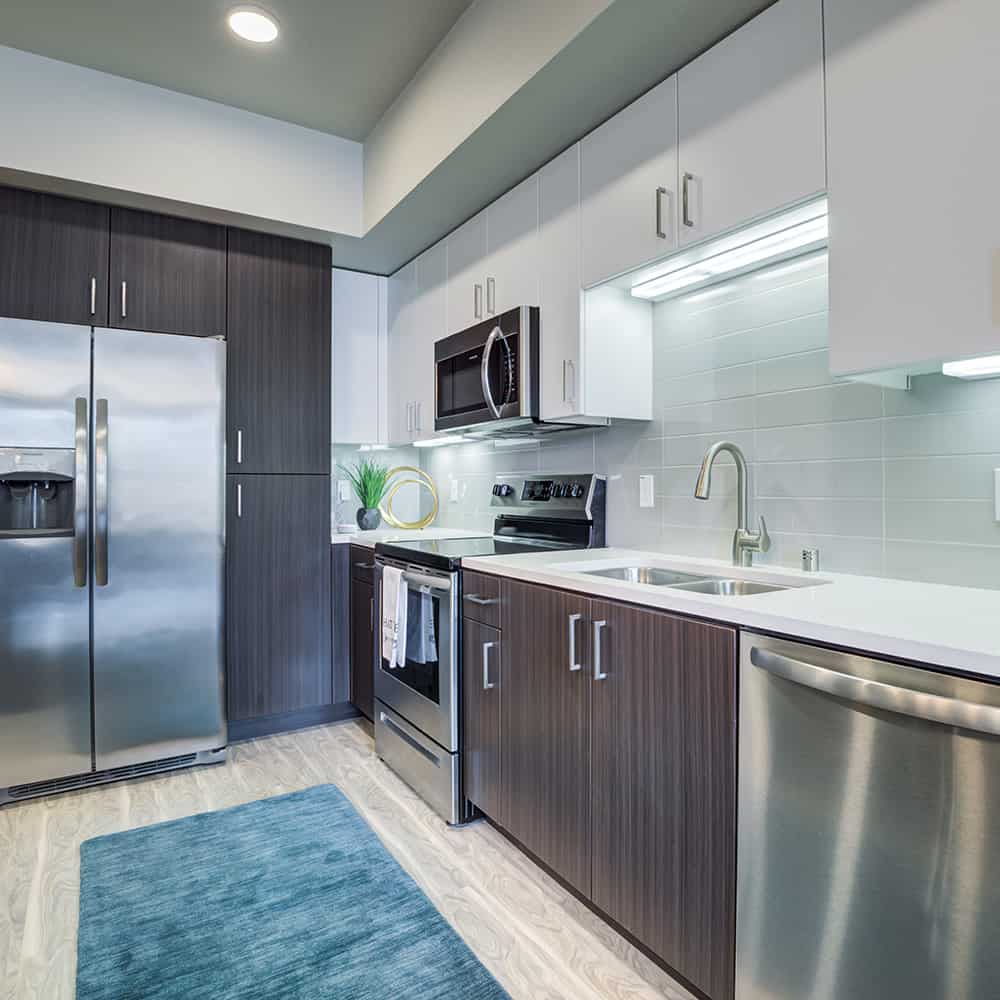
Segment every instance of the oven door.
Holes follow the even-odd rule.
[[[457,614],[458,574],[437,573],[421,567],[392,563],[404,570],[404,579],[409,587],[407,659],[403,666],[391,669],[382,655],[380,627],[375,638],[378,664],[375,680],[376,697],[448,752],[458,752],[458,618]],[[385,560],[376,560],[376,599],[379,611],[378,622],[382,620],[382,576]],[[433,624],[433,636],[420,640],[419,623],[426,619]]]
[[[533,385],[537,364],[537,309],[523,307],[515,309],[437,342],[435,348],[435,431],[452,430],[505,421],[537,418],[537,387]]]

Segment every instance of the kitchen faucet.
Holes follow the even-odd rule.
[[[746,460],[740,448],[729,441],[721,441],[712,445],[703,460],[696,484],[694,496],[699,500],[708,500],[711,492],[711,476],[714,463],[720,452],[726,451],[733,457],[737,468],[737,491],[738,497],[737,526],[733,541],[733,565],[747,567],[752,566],[753,552],[767,552],[771,545],[764,518],[760,516],[760,532],[748,531],[748,480]]]

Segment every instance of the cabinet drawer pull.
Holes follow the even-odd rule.
[[[374,596],[370,600],[370,630],[374,631],[375,618],[374,613]]]
[[[594,680],[603,680],[607,678],[608,674],[602,671],[602,634],[607,625],[606,619],[593,622],[593,638]]]
[[[666,239],[666,233],[663,227],[663,198],[667,193],[667,188],[660,186],[656,188],[655,205],[655,211],[656,225],[655,229],[657,238]]]
[[[97,278],[92,276],[90,282],[90,315],[96,315],[96,304],[97,282]]]
[[[356,569],[371,570],[375,568],[375,562],[369,563],[354,563]]]
[[[577,623],[582,620],[582,614],[578,613],[568,615],[569,662],[569,669],[571,673],[582,670],[582,664],[577,661],[576,630]]]
[[[494,605],[499,603],[499,598],[484,598],[476,594],[469,594],[464,595],[464,599],[476,605],[485,606]]]
[[[690,215],[689,196],[689,188],[690,182],[694,180],[694,175],[688,172],[684,172],[682,186],[682,222],[686,227],[693,228],[695,224]]]
[[[242,464],[243,460],[243,431],[241,427],[237,432],[237,447],[236,460],[237,464]]]
[[[489,680],[489,651],[499,644],[495,641],[482,642],[483,688],[485,690],[492,690],[497,685]]]
[[[123,280],[121,284],[121,318],[127,318],[127,282]]]
[[[242,484],[237,484],[236,505],[236,516],[241,519],[242,516]]]

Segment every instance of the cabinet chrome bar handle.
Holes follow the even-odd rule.
[[[421,402],[418,401],[414,403],[414,428],[418,433],[421,429],[421,410],[422,406]]]
[[[486,285],[486,307],[489,314],[494,314],[496,310],[495,281],[494,277],[488,277]]]
[[[236,460],[237,464],[242,464],[243,460],[243,431],[241,427],[237,432],[237,439]]]
[[[95,533],[94,549],[95,581],[96,586],[108,586],[109,576],[109,404],[106,398],[96,400],[95,417]]]
[[[490,690],[494,688],[495,684],[489,680],[489,651],[498,645],[497,641],[482,642],[483,690]]]
[[[237,518],[242,518],[242,484],[238,483],[236,489],[236,514]]]
[[[90,282],[90,313],[92,316],[96,314],[97,276],[92,276]]]
[[[663,227],[663,198],[667,193],[667,188],[660,186],[656,188],[655,205],[656,229],[656,236],[662,239],[666,239],[666,233]]]
[[[568,401],[574,401],[576,397],[576,379],[575,362],[569,359],[565,363],[569,378]]]
[[[89,427],[88,400],[82,396],[75,399],[75,461],[73,558],[74,585],[79,588],[87,586],[88,562],[88,548],[89,444],[88,439]]]
[[[569,661],[569,669],[571,673],[582,670],[582,664],[578,662],[577,653],[576,635],[577,631],[576,626],[583,616],[579,613],[569,614],[568,616]]]
[[[483,598],[476,594],[468,594],[464,595],[464,599],[474,604],[484,606],[494,605],[499,603],[499,598]]]
[[[694,175],[688,172],[684,172],[682,180],[682,222],[686,227],[693,228],[695,224],[690,215],[689,198],[689,188],[690,182],[694,180]]]
[[[603,680],[607,678],[608,674],[602,671],[602,633],[607,625],[606,619],[593,622],[593,642],[594,680]]]
[[[478,319],[482,319],[482,285],[477,282],[474,286],[474,318]]]
[[[414,429],[413,422],[413,403],[409,402],[407,405],[407,431],[411,433]]]
[[[374,631],[374,624],[375,620],[374,611],[374,596],[370,600],[370,630]]]
[[[910,689],[845,673],[753,646],[749,658],[753,665],[785,680],[834,696],[888,712],[1000,737],[1000,708]]]
[[[562,401],[567,402],[567,360],[564,359],[562,363]]]
[[[127,282],[123,280],[121,284],[121,318],[127,318]]]
[[[356,563],[354,568],[366,570],[370,570],[375,568],[375,562],[369,563]]]

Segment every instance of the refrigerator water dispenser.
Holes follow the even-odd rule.
[[[74,530],[75,453],[73,449],[32,449],[0,448],[0,538],[45,537],[71,536]]]

